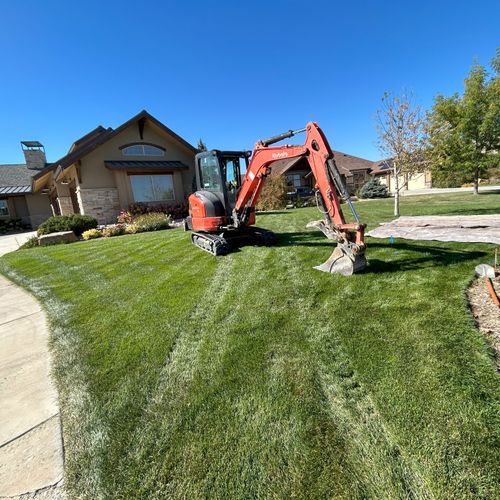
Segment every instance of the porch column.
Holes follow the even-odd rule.
[[[60,209],[61,215],[69,215],[74,213],[73,206],[70,194],[68,185],[64,185],[60,183],[56,183],[57,199]]]

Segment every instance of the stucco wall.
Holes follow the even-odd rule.
[[[24,223],[29,224],[35,229],[40,224],[52,215],[52,211],[50,205],[47,195],[37,194],[25,194],[27,195],[16,196],[12,196],[7,199],[9,210],[9,216],[1,217],[3,219],[21,219]]]
[[[30,194],[26,196],[26,203],[28,208],[30,221],[31,225],[34,229],[43,222],[51,216],[52,216],[52,212],[48,196],[43,194]]]
[[[408,185],[403,189],[408,190],[412,190],[423,189],[431,187],[431,176],[429,171],[425,173],[417,173],[411,176],[408,180]],[[389,174],[377,176],[381,183],[387,185],[390,192],[392,192],[394,188],[394,183],[391,175]],[[399,182],[401,186],[405,181],[404,176],[399,176]]]

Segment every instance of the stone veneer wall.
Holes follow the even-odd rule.
[[[104,188],[82,189],[78,187],[77,192],[78,201],[83,214],[97,218],[99,224],[105,224],[116,223],[116,219],[120,211],[118,192],[117,188]]]
[[[72,214],[74,213],[72,201],[70,196],[58,196],[58,201],[60,209],[62,215],[67,215]]]

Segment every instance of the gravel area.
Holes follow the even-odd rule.
[[[500,309],[493,302],[489,294],[484,278],[477,278],[472,283],[467,292],[468,300],[476,323],[481,332],[485,335],[490,342],[495,352],[497,368],[500,372]],[[493,281],[494,288],[500,297],[500,278],[498,275]]]

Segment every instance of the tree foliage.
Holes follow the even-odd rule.
[[[499,166],[500,158],[500,48],[492,62],[493,76],[490,76],[483,66],[475,63],[464,82],[464,91],[462,96],[455,94],[449,97],[438,95],[429,116],[428,130],[429,134],[429,145],[428,156],[433,172],[433,178],[441,185],[460,185],[467,182],[473,182],[477,194],[480,179],[487,176],[490,169]]]
[[[391,176],[393,180],[394,192],[394,215],[400,216],[399,204],[400,192],[406,185],[406,181],[401,180],[416,172],[422,171],[425,165],[424,157],[425,133],[425,121],[420,107],[415,102],[413,95],[409,92],[403,92],[399,95],[394,95],[387,92],[383,95],[381,108],[376,112],[376,124],[379,140],[379,149],[386,158],[390,159],[391,167]]]
[[[287,192],[288,188],[284,175],[268,175],[261,191],[256,205],[256,209],[262,211],[277,210],[285,208],[287,204]]]
[[[374,178],[367,182],[360,188],[359,193],[359,197],[364,199],[379,198],[384,198],[388,196],[388,190],[386,185],[381,184],[380,179]]]
[[[199,152],[207,151],[207,147],[206,145],[201,138],[198,139],[197,148]]]

